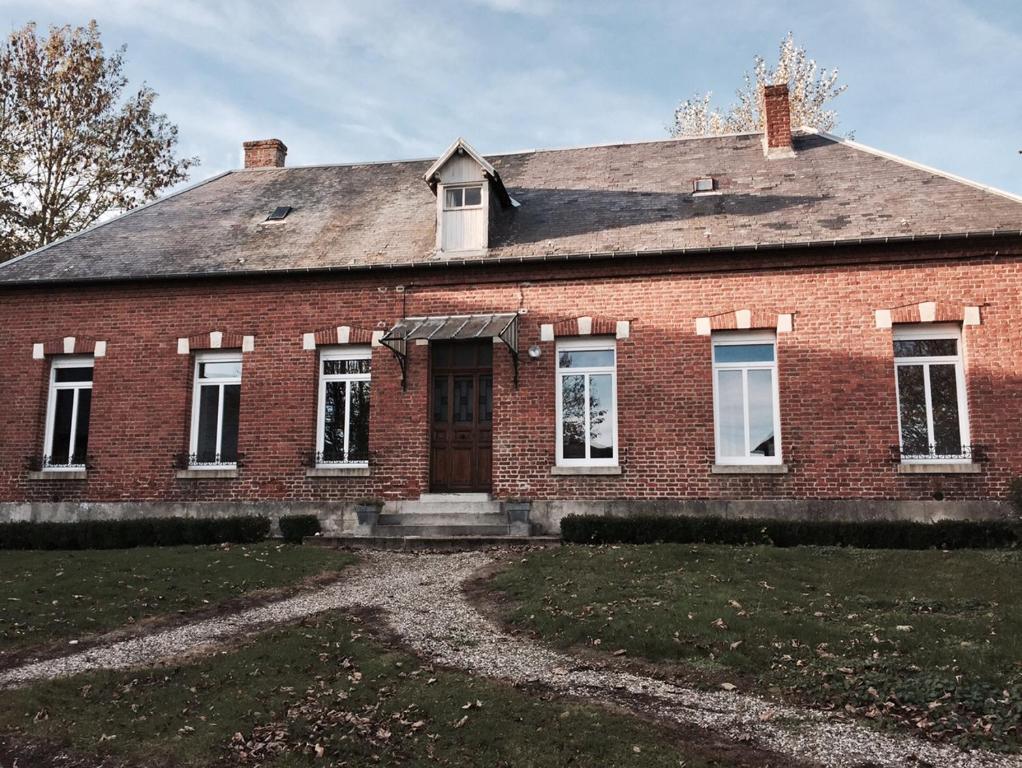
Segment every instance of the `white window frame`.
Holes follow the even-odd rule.
[[[325,442],[325,424],[326,386],[328,382],[345,381],[344,447],[344,456],[347,457],[349,450],[350,429],[351,383],[360,381],[371,382],[371,373],[362,373],[326,374],[324,370],[326,362],[340,360],[370,360],[371,366],[372,350],[370,346],[353,346],[341,348],[325,349],[321,351],[319,362],[319,383],[317,413],[316,457],[322,456]],[[368,461],[324,461],[317,458],[316,464],[317,468],[343,467],[365,468],[369,466]],[[370,399],[372,390],[370,382]]]
[[[941,339],[955,339],[957,354],[952,356],[906,357],[894,357],[894,371],[899,448],[899,453],[902,445],[900,386],[898,382],[898,368],[902,366],[915,365],[923,367],[928,439],[928,445],[934,446],[933,417],[930,382],[930,364],[955,365],[960,437],[962,447],[971,445],[968,411],[968,402],[964,364],[964,341],[960,325],[952,323],[919,325],[895,325],[892,335],[892,351],[894,341],[907,341]],[[964,454],[958,457],[930,457],[901,455],[901,464],[964,464],[972,462],[972,458]]]
[[[725,331],[712,334],[711,339],[712,382],[715,449],[715,463],[722,465],[781,465],[783,461],[778,373],[778,351],[776,333],[771,330],[740,332]],[[774,411],[773,418],[775,456],[752,455],[749,432],[748,372],[753,370],[767,370],[771,372]],[[743,372],[742,378],[744,411],[743,417],[745,430],[745,456],[738,457],[721,455],[719,384],[719,372],[728,370],[738,370]],[[716,362],[715,347],[768,343],[773,346],[773,362]]]
[[[93,381],[83,382],[56,382],[56,370],[63,368],[80,368],[87,367],[95,369],[93,356],[67,356],[53,359],[50,369],[49,388],[43,450],[43,469],[48,472],[73,471],[80,471],[85,468],[84,464],[71,464],[77,435],[77,420],[80,389],[93,389]],[[48,463],[52,453],[57,392],[64,389],[74,390],[69,448],[68,463],[56,465]]]
[[[193,369],[193,384],[192,413],[189,456],[197,456],[201,386],[219,386],[216,449],[215,455],[220,456],[222,447],[222,434],[224,403],[223,387],[229,385],[241,385],[244,369],[241,351],[201,352],[195,354]],[[214,379],[215,383],[200,385],[199,372],[203,363],[215,363],[217,362],[237,362],[242,365],[242,376]],[[196,464],[189,462],[189,470],[208,470],[237,469],[237,462],[209,463]],[[240,412],[239,414],[239,438],[240,436]]]
[[[555,363],[556,391],[556,466],[571,467],[618,466],[620,454],[618,431],[618,403],[616,338],[611,337],[595,337],[586,339],[576,338],[558,340],[556,344]],[[610,374],[612,390],[612,414],[611,423],[613,442],[613,456],[609,458],[563,458],[563,389],[562,384],[564,376],[585,375],[584,408],[586,445],[586,454],[590,452],[589,439],[589,377],[593,374]],[[614,364],[610,366],[582,366],[561,369],[560,364],[560,354],[565,351],[608,350],[614,351]]]
[[[454,183],[442,185],[442,211],[453,211],[476,210],[483,208],[487,201],[485,187],[486,185],[481,182],[468,182],[464,183]],[[475,205],[464,205],[464,190],[469,188],[476,188],[480,190],[480,203]],[[461,190],[462,205],[453,207],[447,206],[447,192],[450,190]]]

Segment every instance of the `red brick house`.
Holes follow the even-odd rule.
[[[878,516],[925,519],[1008,516],[1007,485],[1022,472],[1022,334],[1022,200],[829,135],[789,128],[786,88],[767,92],[767,131],[760,133],[481,156],[461,139],[437,160],[287,168],[281,141],[247,142],[245,169],[231,171],[0,266],[0,385],[7,399],[0,418],[0,515],[6,519],[72,519],[94,516],[316,511],[330,530],[351,530],[356,499],[384,499],[390,524],[438,521],[406,516],[433,511],[486,513],[475,522],[500,523],[501,501],[529,500],[534,531],[556,531],[560,516],[572,511],[693,513],[852,518]]]

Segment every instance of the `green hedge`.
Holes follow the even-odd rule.
[[[287,515],[279,518],[279,525],[282,536],[287,541],[300,544],[305,536],[313,536],[321,531],[318,517],[314,515]]]
[[[781,547],[807,545],[889,549],[972,548],[1010,548],[1022,545],[1022,525],[1011,521],[944,521],[930,524],[904,521],[845,522],[841,521],[793,521],[766,519],[728,519],[716,517],[645,516],[609,517],[589,515],[570,515],[561,520],[561,535],[565,542],[592,544],[630,543],[634,544],[663,543],[713,543],[739,545],[765,544]]]
[[[173,517],[142,519],[87,521],[71,523],[29,522],[0,523],[0,549],[111,549],[147,546],[198,545],[225,543],[250,543],[262,540],[268,536],[270,524],[268,518],[255,516],[237,516],[214,519],[200,519]]]

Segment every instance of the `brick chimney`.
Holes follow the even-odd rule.
[[[243,143],[244,153],[244,168],[284,167],[287,152],[287,148],[280,139],[266,139],[264,140],[247,141]]]
[[[767,158],[794,157],[792,142],[789,97],[789,93],[787,84],[766,85],[763,90],[764,150]]]

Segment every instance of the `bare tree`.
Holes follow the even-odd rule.
[[[0,261],[48,243],[89,226],[107,214],[126,210],[155,198],[163,190],[186,179],[195,158],[176,159],[177,128],[162,114],[152,111],[156,93],[144,83],[135,93],[123,93],[128,79],[122,74],[124,47],[107,56],[95,21],[84,27],[51,27],[47,36],[38,35],[33,22],[12,33],[0,50]]]
[[[826,131],[834,131],[838,122],[837,113],[826,106],[848,87],[838,83],[838,69],[822,69],[808,55],[804,47],[797,46],[790,31],[781,43],[777,66],[770,68],[763,56],[755,56],[753,72],[745,72],[743,86],[736,91],[737,102],[723,112],[712,104],[712,92],[695,96],[682,102],[675,111],[674,122],[668,129],[672,136],[714,135],[757,131],[762,129],[761,92],[764,85],[785,83],[789,86],[791,109],[791,123],[793,127],[811,127]]]

